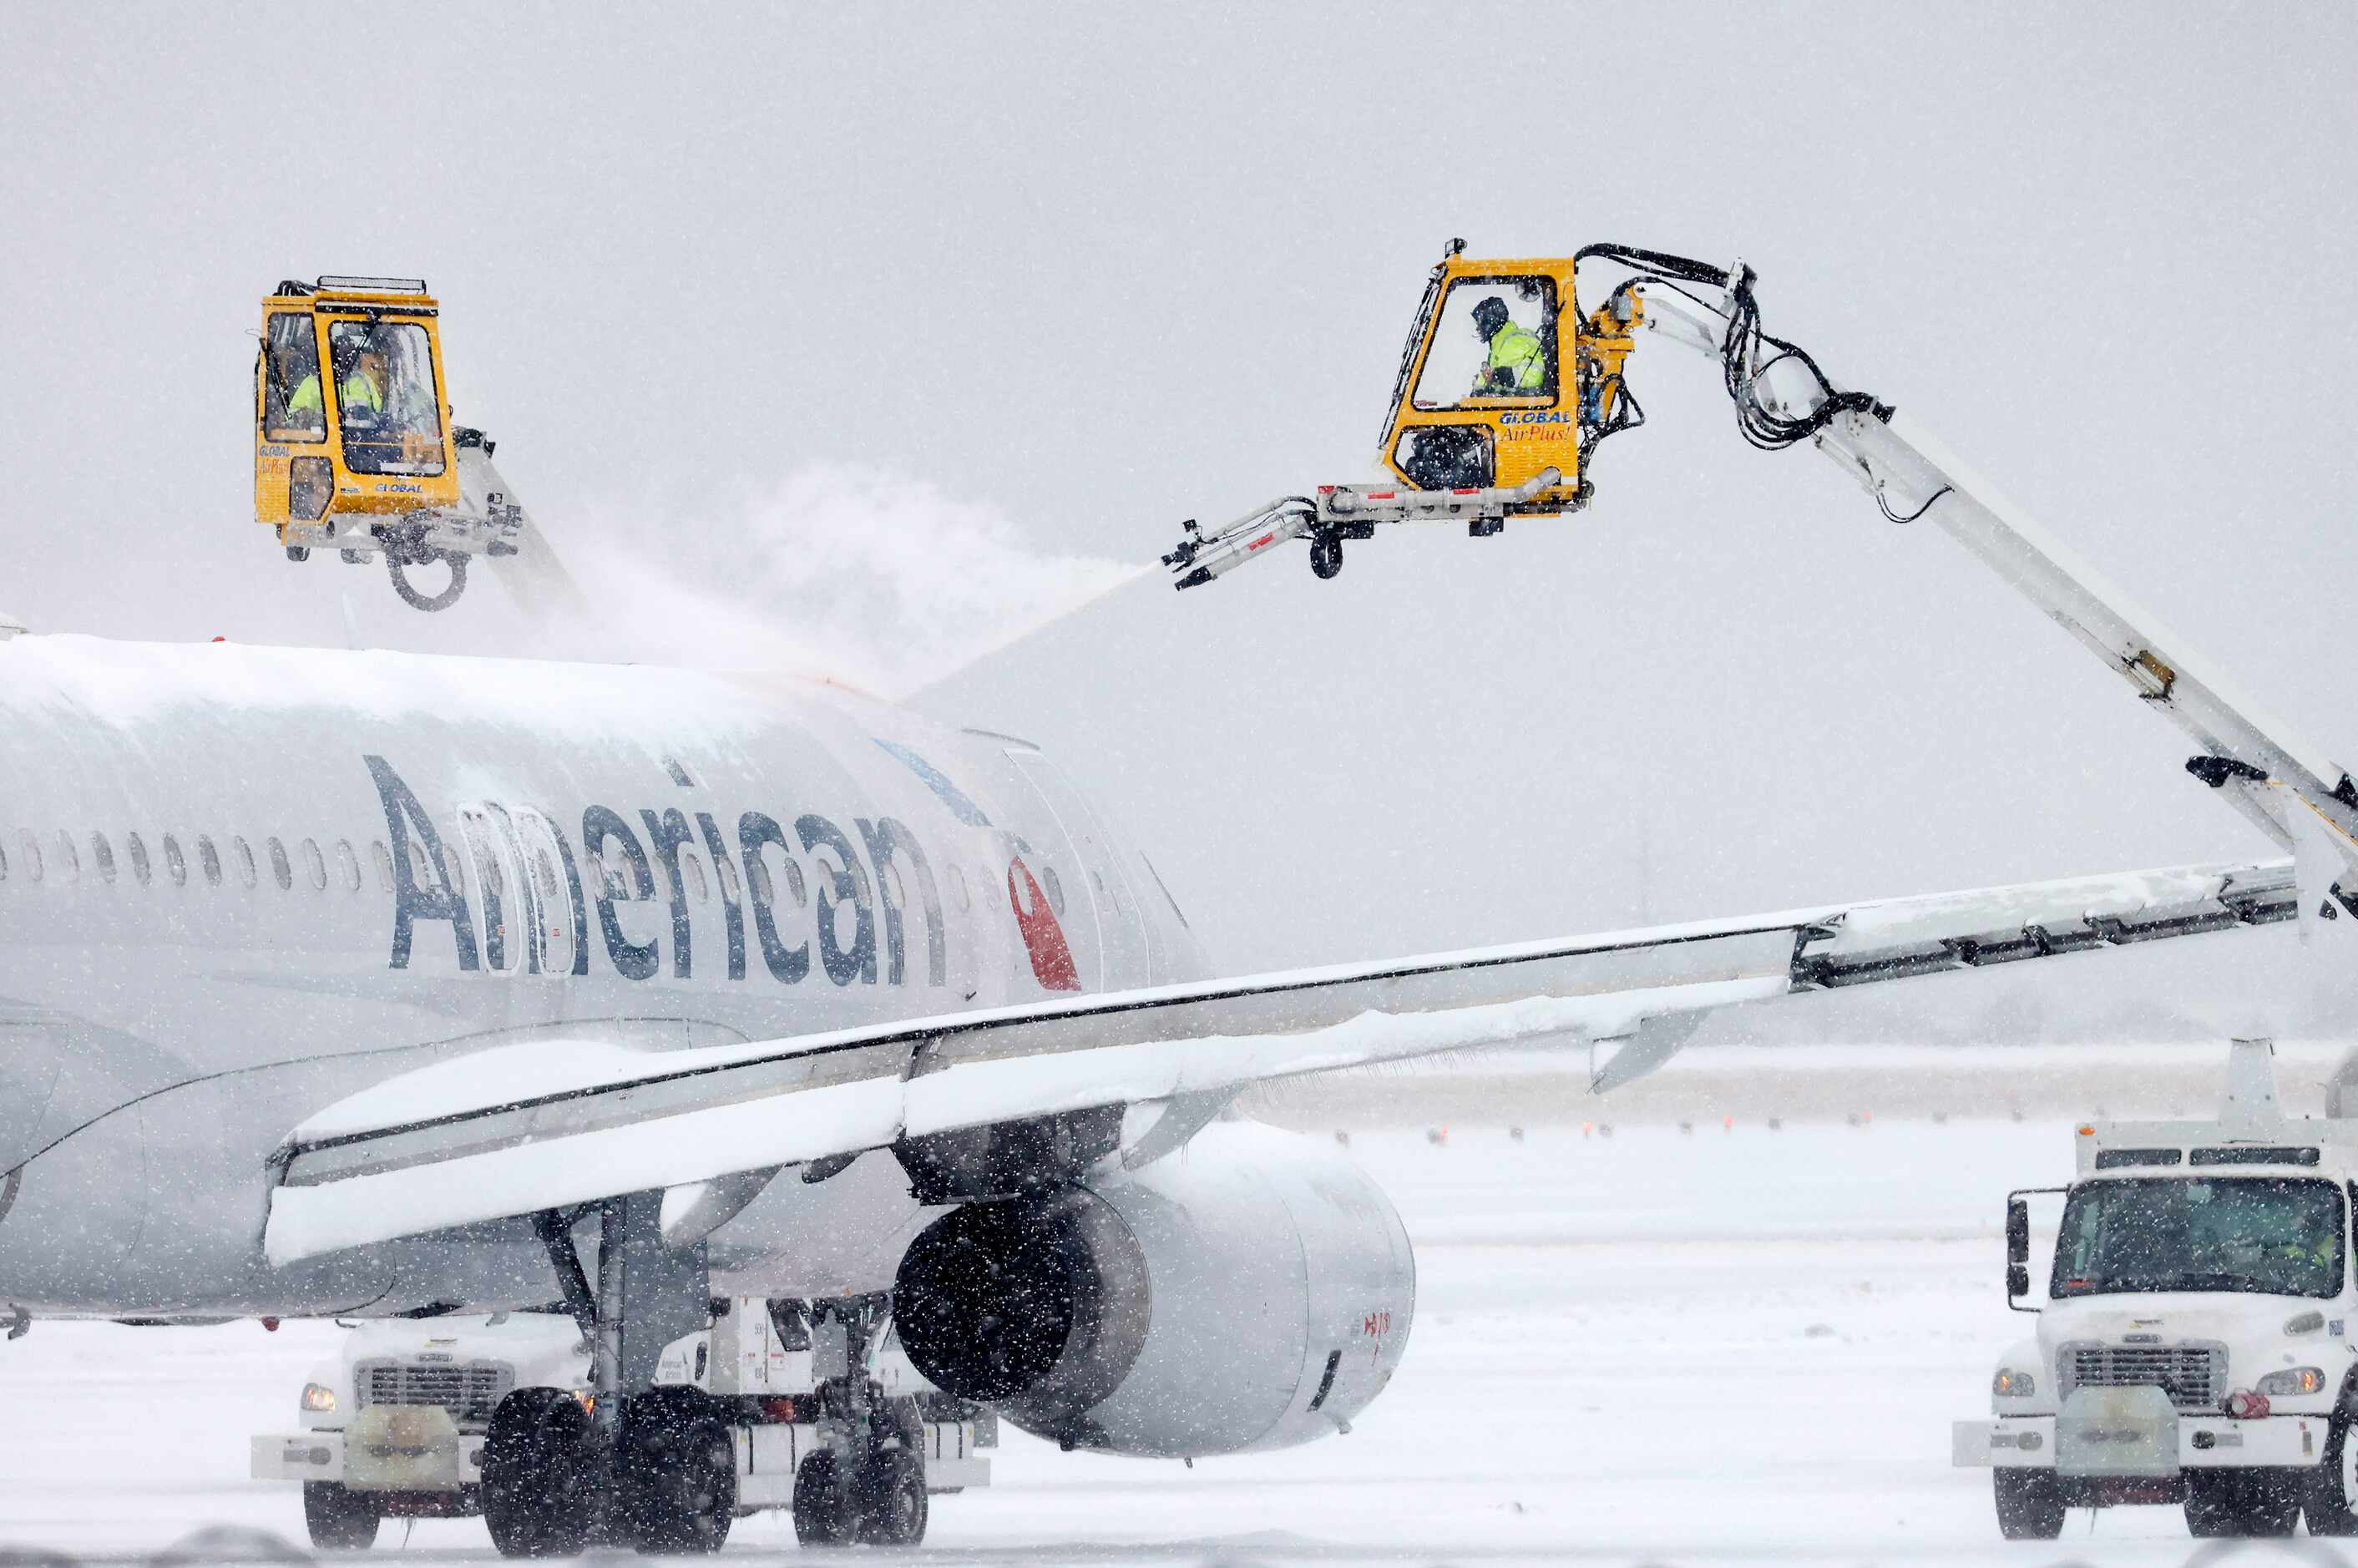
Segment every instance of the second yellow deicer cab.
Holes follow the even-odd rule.
[[[435,303],[422,280],[325,276],[314,284],[287,281],[264,304],[256,391],[255,516],[275,528],[290,553],[368,530],[368,523],[457,504],[460,492],[445,393]]]

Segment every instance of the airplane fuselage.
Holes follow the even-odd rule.
[[[1036,748],[1009,738],[949,729],[827,686],[644,668],[28,636],[0,647],[0,1299],[42,1311],[143,1314],[396,1310],[439,1302],[546,1299],[547,1262],[522,1226],[494,1226],[272,1268],[260,1250],[276,1150],[306,1115],[398,1074],[455,1055],[536,1040],[611,1039],[649,1050],[786,1036],[1093,990],[1206,978],[1206,957],[1153,871]],[[784,1259],[807,1288],[871,1289],[918,1216],[884,1155],[822,1185],[783,1183],[712,1238],[716,1266],[753,1271]]]

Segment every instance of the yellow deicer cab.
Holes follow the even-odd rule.
[[[1433,273],[1402,356],[1379,458],[1389,470],[1417,491],[1513,490],[1554,472],[1512,509],[1517,515],[1549,515],[1577,508],[1585,500],[1584,451],[1590,438],[1614,427],[1621,413],[1621,369],[1631,345],[1629,324],[1605,315],[1582,326],[1575,296],[1576,258],[1469,259],[1455,245]]]
[[[370,524],[456,506],[460,493],[437,329],[438,308],[422,280],[324,276],[315,284],[286,281],[264,303],[255,395],[255,515],[298,560],[313,544],[335,545],[355,533],[371,550],[379,547]]]
[[[1432,273],[1403,351],[1377,458],[1395,478],[1379,484],[1322,484],[1314,495],[1282,496],[1210,535],[1188,520],[1177,546],[1163,557],[1182,589],[1202,585],[1293,538],[1307,538],[1313,572],[1326,579],[1340,571],[1344,542],[1369,538],[1381,524],[1409,522],[1459,524],[1476,537],[1498,535],[1510,519],[1561,516],[1583,508],[1593,493],[1587,474],[1597,442],[1643,419],[1622,377],[1636,328],[1646,320],[1640,295],[1623,287],[1586,319],[1580,314],[1574,283],[1581,261],[1619,247],[1593,247],[1574,256],[1473,260],[1455,240]]]
[[[492,461],[493,444],[481,431],[452,423],[438,330],[439,308],[421,279],[324,276],[313,284],[286,281],[264,301],[255,389],[255,517],[274,529],[289,560],[304,561],[317,546],[331,546],[348,565],[382,557],[397,597],[421,611],[446,610],[464,593],[470,561],[484,557],[500,566],[512,600],[533,615],[582,607],[579,590]]]

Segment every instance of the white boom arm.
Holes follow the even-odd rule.
[[[1849,408],[1839,413],[1813,438],[1818,448],[1845,468],[1890,515],[1922,519],[1942,529],[2126,679],[2141,698],[2177,722],[2202,750],[2188,765],[2281,846],[2294,846],[2295,827],[2284,819],[2280,784],[2334,829],[2346,860],[2358,869],[2358,784],[2314,746],[2228,684],[2197,650],[2117,589],[1913,421],[1898,413]],[[1729,319],[1677,289],[1639,283],[1644,328],[1721,360]],[[1770,400],[1788,388],[1798,394],[1778,411],[1804,416],[1828,394],[1811,378],[1795,374],[1758,391]]]

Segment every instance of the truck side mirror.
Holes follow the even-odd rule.
[[[2028,1294],[2029,1215],[2027,1200],[2019,1196],[2008,1199],[2006,1217],[2006,1285],[2009,1302]]]

